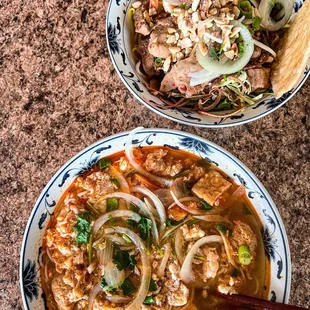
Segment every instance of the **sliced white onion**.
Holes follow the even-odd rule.
[[[47,255],[51,261],[51,262],[55,263],[54,259],[53,259],[52,255],[51,255],[48,247],[46,247],[46,251]]]
[[[289,20],[293,12],[294,0],[276,0],[278,1],[270,0],[262,0],[260,3],[259,7],[259,11],[261,15],[262,19],[261,23],[264,28],[270,31],[276,31],[282,28]],[[275,3],[280,3],[283,7],[284,11],[284,15],[282,19],[278,21],[273,20],[272,16],[271,18],[271,13]]]
[[[107,294],[106,299],[113,303],[122,303],[126,304],[130,302],[132,299],[131,297],[127,297],[118,295],[108,295]]]
[[[165,250],[164,251],[164,255],[156,273],[159,279],[161,279],[163,276],[164,275],[167,264],[168,261],[171,254],[171,245],[170,243],[166,243],[164,246]]]
[[[193,216],[193,218],[194,218],[208,222],[209,222],[226,223],[232,225],[232,222],[226,218],[222,216],[218,215],[202,215],[200,216]]]
[[[181,1],[177,0],[164,0],[162,1],[168,4],[175,5],[173,6],[178,6],[184,3],[182,0]]]
[[[200,200],[196,197],[185,197],[178,199],[173,192],[174,191],[170,191],[171,195],[173,198],[175,202],[176,203],[171,204],[168,208],[169,209],[176,205],[178,206],[187,212],[191,214],[200,215],[204,212],[202,211],[188,208],[187,206],[182,203],[183,202],[191,201],[200,202]]]
[[[93,306],[93,303],[95,299],[100,292],[102,292],[101,284],[99,282],[98,284],[94,286],[91,290],[89,294],[88,303],[88,310],[92,310]]]
[[[118,286],[125,280],[125,271],[123,270],[119,270],[115,264],[111,261],[109,262],[108,262],[104,269],[104,276],[106,283],[107,281],[108,286],[113,286],[111,287]]]
[[[164,241],[170,237],[175,231],[177,229],[191,220],[191,218],[187,218],[185,221],[171,228],[166,230],[161,238],[162,241]]]
[[[132,140],[133,140],[136,133],[142,129],[144,128],[142,127],[138,127],[129,133],[127,142],[125,146],[125,152],[126,156],[130,163],[137,172],[145,176],[149,179],[164,186],[169,187],[172,185],[172,180],[156,176],[152,174],[146,170],[136,162],[134,156],[133,151]]]
[[[207,32],[205,32],[204,35],[205,36],[212,40],[213,41],[218,42],[216,43],[222,44],[223,42],[224,41],[220,38],[218,38]]]
[[[144,197],[144,202],[145,204],[153,214],[157,219],[159,216],[157,211],[152,204],[148,198]]]
[[[152,232],[156,242],[158,245],[159,239],[156,222],[154,217],[152,213],[142,201],[136,197],[132,195],[120,192],[113,192],[115,193],[108,194],[101,198],[101,199],[114,198],[120,198],[131,203],[135,205],[148,217],[149,217],[152,222]]]
[[[202,21],[197,24],[192,28],[192,32],[193,32],[197,29],[206,25],[207,24],[208,24],[213,21],[214,21],[214,17],[209,17],[211,18],[208,18]]]
[[[160,221],[161,225],[161,229],[165,228],[166,223],[167,219],[166,212],[164,206],[160,200],[155,194],[145,187],[141,186],[134,186],[132,189],[132,191],[141,193],[151,199],[156,209],[159,216]]]
[[[199,248],[204,245],[208,243],[223,243],[223,240],[221,236],[215,235],[211,235],[202,238],[195,242],[195,243],[190,250],[186,256],[180,272],[180,277],[183,282],[187,284],[189,283],[193,283],[195,281],[195,277],[192,270],[192,264],[194,257],[194,256]]]
[[[108,234],[104,237],[107,239],[108,239],[114,243],[119,244],[117,245],[127,246],[129,245],[128,242],[127,242],[120,236],[118,235]]]
[[[205,69],[202,70],[197,72],[190,73],[187,75],[191,78],[190,82],[190,86],[196,86],[204,83],[208,83],[220,76],[221,76],[221,74],[213,72],[208,71]]]
[[[174,179],[173,184],[171,190],[172,190],[174,194],[178,199],[188,196],[189,192],[185,182],[184,182],[182,178],[179,178],[175,180]]]
[[[259,47],[265,50],[270,53],[273,57],[276,57],[277,56],[276,52],[266,45],[254,39],[253,40],[254,44]]]
[[[236,21],[232,21],[231,24],[241,27],[240,34],[243,38],[245,45],[244,51],[242,55],[236,60],[227,60],[224,64],[219,61],[214,59],[208,55],[204,56],[201,53],[199,49],[197,49],[196,55],[199,64],[206,70],[220,74],[231,74],[237,72],[242,69],[247,65],[251,58],[254,51],[254,46],[253,39],[251,34],[246,26]]]
[[[175,245],[175,251],[177,258],[182,266],[183,263],[185,258],[185,257],[183,249],[183,233],[181,229],[179,227],[175,235],[175,242],[174,247]]]
[[[142,264],[141,273],[141,282],[135,297],[126,307],[126,310],[139,310],[145,299],[147,295],[151,278],[151,264],[149,255],[147,254],[147,250],[143,242],[139,236],[135,233],[129,229],[122,227],[113,227],[113,229],[116,233],[125,234],[131,239],[138,249],[140,253],[141,257]]]
[[[113,177],[119,182],[120,186],[120,191],[124,192],[129,194],[130,193],[129,186],[127,181],[123,175],[123,174],[118,171],[115,167],[111,166],[110,169],[110,171]],[[123,203],[122,205],[121,203],[119,209],[124,209]],[[127,210],[129,207],[129,203],[126,203]]]
[[[113,218],[123,217],[124,218],[129,218],[137,222],[139,222],[141,218],[142,217],[138,214],[132,211],[128,210],[114,210],[116,211],[112,211],[101,216],[96,220],[92,229],[95,236],[97,233],[104,224],[108,221]],[[120,197],[119,197],[117,198],[122,198]]]

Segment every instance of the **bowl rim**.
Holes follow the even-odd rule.
[[[292,266],[289,242],[284,224],[277,208],[273,200],[264,186],[250,169],[231,153],[220,146],[206,139],[194,134],[187,132],[178,130],[162,128],[155,128],[142,128],[136,133],[139,134],[140,132],[147,133],[168,133],[180,136],[190,137],[202,142],[206,143],[222,154],[228,156],[230,161],[233,161],[240,169],[244,171],[257,186],[266,197],[266,201],[270,207],[280,228],[281,235],[283,242],[284,251],[287,262],[286,267],[286,274],[287,276],[284,291],[283,302],[288,303],[290,296],[292,272]],[[22,298],[24,309],[30,310],[23,288],[23,269],[25,258],[26,243],[34,217],[40,206],[42,200],[53,185],[55,181],[73,162],[86,153],[95,148],[104,142],[106,143],[117,138],[128,136],[131,130],[118,133],[111,135],[99,140],[84,148],[70,159],[55,172],[47,184],[45,185],[35,203],[28,218],[24,233],[20,252],[19,269],[19,281]]]
[[[303,78],[298,85],[294,89],[287,98],[284,99],[281,103],[276,106],[250,118],[243,120],[238,120],[232,123],[226,123],[208,124],[196,123],[189,120],[181,120],[173,116],[166,114],[162,111],[144,101],[135,91],[122,75],[118,66],[113,56],[113,54],[110,48],[108,36],[106,35],[106,41],[109,54],[110,58],[117,73],[119,77],[123,83],[132,95],[141,103],[152,111],[158,114],[163,117],[173,121],[181,124],[203,128],[219,128],[232,127],[237,126],[256,121],[263,117],[268,115],[281,107],[294,97],[301,88],[305,83],[310,75],[310,68],[307,72]],[[108,8],[106,16],[106,33],[108,32],[108,27],[110,10],[112,5],[112,1],[109,1]],[[131,68],[136,72],[135,68]],[[275,99],[274,95],[271,99]],[[129,3],[131,1],[126,1]]]

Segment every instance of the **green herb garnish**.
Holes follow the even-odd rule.
[[[228,233],[230,236],[231,234],[231,230],[224,225],[222,224],[217,224],[217,226],[216,226],[219,231],[226,235]]]
[[[227,98],[224,99],[226,100],[221,101],[216,108],[216,110],[228,110],[232,109],[233,103],[233,102],[227,100]]]
[[[219,58],[216,48],[214,48],[214,47],[210,49],[210,57],[214,60],[218,61],[219,59]]]
[[[132,229],[137,228],[138,225],[137,222],[131,219],[127,219],[126,221],[128,226]]]
[[[190,170],[186,170],[184,171],[179,173],[172,177],[172,179],[176,179],[187,175],[191,172]]]
[[[201,206],[202,209],[208,211],[212,209],[212,206],[210,204],[203,200],[200,200]]]
[[[163,62],[162,58],[157,57],[156,59],[155,57],[154,63],[155,67],[160,67],[163,63]]]
[[[104,277],[103,276],[100,284],[102,289],[105,289],[108,285]]]
[[[177,221],[169,219],[167,222],[167,226],[169,227],[173,227],[178,225],[182,223],[183,222],[185,221],[183,220]]]
[[[112,198],[108,198],[107,201],[107,211],[110,211],[118,209],[118,199],[114,197]]]
[[[240,10],[240,14],[246,17],[247,18],[252,18],[252,13],[253,9],[251,3],[249,1],[245,0],[243,1],[241,1],[238,6],[239,10]]]
[[[138,228],[139,230],[140,236],[147,244],[147,248],[150,249],[151,241],[151,237],[152,221],[149,219],[143,216],[141,216],[141,218],[138,224]]]
[[[77,235],[76,239],[75,239],[78,244],[86,244],[88,243],[91,230],[90,221],[90,217],[88,212],[86,211],[77,215],[77,222],[74,227],[74,230]]]
[[[129,278],[126,278],[123,282],[121,286],[120,286],[123,291],[124,295],[127,296],[131,295],[136,290]]]
[[[111,178],[111,182],[119,189],[121,187],[119,181],[115,178]]]
[[[150,305],[155,304],[155,301],[153,297],[151,296],[147,296],[144,301],[143,304],[148,305]]]
[[[129,258],[129,253],[126,251],[117,250],[113,258],[113,262],[117,267],[120,271],[125,269],[130,263]]]
[[[101,170],[106,168],[110,166],[111,166],[112,162],[110,158],[103,158],[101,159],[100,159],[98,163],[99,165],[99,169]]]
[[[158,287],[157,286],[156,282],[151,278],[149,287],[149,291],[156,291]]]
[[[136,265],[136,260],[134,256],[132,255],[130,255],[129,258],[129,263],[128,267],[130,270],[134,270],[134,266]]]
[[[93,241],[93,234],[90,234],[88,244],[88,259],[90,264],[92,261],[93,253],[92,249]]]
[[[258,16],[255,16],[253,19],[252,23],[252,27],[254,31],[259,31],[261,28],[261,24],[262,18]]]

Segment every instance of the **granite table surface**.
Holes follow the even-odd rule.
[[[181,125],[158,116],[136,101],[129,93],[121,82],[109,58],[106,42],[105,19],[108,1],[86,0],[82,1],[72,0],[0,0],[0,195],[0,310],[22,309],[18,270],[21,244],[26,223],[36,199],[45,185],[57,170],[76,153],[97,140],[115,133],[131,129],[136,126],[173,128],[197,134],[216,143],[236,156],[251,169],[265,186],[276,203],[287,230],[292,260],[292,281],[290,303],[305,307],[310,307],[310,124],[310,79],[291,101],[270,115],[252,123],[233,128],[219,129],[202,129]]]

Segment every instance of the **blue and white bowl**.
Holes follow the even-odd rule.
[[[263,225],[261,233],[264,241],[266,256],[270,262],[271,270],[271,281],[268,296],[270,300],[281,303],[288,303],[291,279],[291,266],[289,246],[284,226],[275,205],[266,190],[250,170],[243,165],[238,159],[218,146],[206,140],[188,133],[164,129],[144,129],[136,134],[133,144],[137,146],[166,146],[174,149],[185,150],[194,154],[216,165],[238,184],[243,184],[246,189],[247,195],[257,212]],[[39,261],[42,248],[42,238],[55,207],[64,192],[77,177],[93,165],[101,158],[123,150],[128,137],[128,131],[106,138],[86,148],[66,163],[54,176],[44,189],[37,201],[30,216],[25,232],[20,257],[20,282],[24,308],[28,310],[46,309],[46,297],[41,288],[39,269],[40,269]]]
[[[310,59],[306,68],[293,89],[277,100],[272,96],[263,99],[253,106],[247,108],[238,114],[225,118],[216,118],[190,111],[183,111],[177,108],[169,109],[164,109],[150,105],[148,102],[152,101],[158,104],[162,103],[160,99],[152,95],[143,84],[136,73],[135,66],[131,51],[130,42],[129,20],[127,13],[128,9],[135,0],[116,0],[110,2],[107,14],[106,24],[107,42],[111,58],[115,68],[123,82],[132,94],[142,103],[153,111],[162,116],[180,123],[201,127],[225,127],[243,124],[256,120],[274,111],[291,99],[302,86],[310,74]],[[294,7],[296,13],[306,0],[296,0]]]

